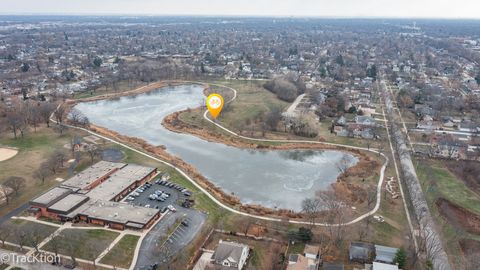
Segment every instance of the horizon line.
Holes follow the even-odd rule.
[[[372,19],[406,19],[429,20],[480,20],[480,17],[456,17],[414,16],[364,16],[360,15],[356,16],[334,16],[320,15],[316,16],[310,15],[258,15],[236,14],[222,14],[224,15],[216,14],[165,14],[127,13],[70,13],[58,12],[60,13],[26,12],[4,13],[0,12],[0,16],[58,16],[77,17],[86,16],[117,17],[194,17],[217,18],[267,18],[292,19],[290,18],[299,19]]]

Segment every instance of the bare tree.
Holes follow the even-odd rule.
[[[66,105],[62,104],[55,109],[54,114],[56,120],[58,124],[61,124],[63,121],[66,111],[67,108]]]
[[[50,102],[42,102],[40,104],[38,112],[40,116],[43,121],[47,126],[48,128],[50,125],[50,118],[55,109],[55,104]]]
[[[321,208],[321,202],[319,199],[315,198],[307,198],[302,201],[302,212],[304,212],[307,216],[312,227],[315,223],[316,219]]]
[[[55,235],[57,236],[52,237],[48,242],[49,249],[54,252],[56,258],[57,256],[58,258],[58,254],[63,246],[64,246],[63,239],[64,241],[64,237],[61,235]]]
[[[46,177],[48,177],[50,174],[50,172],[48,168],[45,163],[42,163],[38,169],[34,171],[33,176],[33,177],[37,179],[43,184],[44,184]]]
[[[2,246],[5,246],[5,242],[14,232],[14,228],[11,224],[7,223],[5,223],[0,226],[0,241],[2,242]]]
[[[24,230],[24,229],[20,227],[16,227],[14,235],[15,237],[16,243],[20,246],[20,250],[24,251],[23,250],[23,247],[28,244],[28,238],[27,234]]]
[[[89,155],[91,160],[91,164],[93,164],[95,159],[101,155],[101,149],[95,145],[91,144],[86,147],[86,150]]]
[[[19,112],[14,110],[12,111],[8,111],[6,115],[7,122],[9,129],[13,132],[15,140],[17,137],[17,132],[19,132],[23,124],[24,124],[21,116]]]
[[[12,194],[13,193],[11,188],[4,184],[0,184],[0,189],[5,199],[6,204],[8,205],[10,202],[10,201]]]
[[[89,119],[80,111],[74,108],[70,111],[69,116],[69,118],[71,122],[74,126],[82,126],[84,127],[89,125]]]
[[[33,247],[38,254],[39,251],[39,246],[42,241],[44,238],[42,233],[39,227],[35,226],[31,228],[30,228],[25,232],[26,234],[26,243]]]
[[[19,192],[25,185],[26,181],[24,178],[16,176],[11,176],[9,177],[8,177],[4,184],[6,186],[10,188],[14,191],[14,192],[17,197]]]
[[[66,162],[66,154],[61,150],[57,150],[52,154],[52,158],[57,162],[57,166],[59,167],[63,167],[65,162]]]
[[[352,159],[350,155],[344,154],[341,159],[337,162],[335,164],[336,167],[342,174],[345,173],[350,166],[352,162]]]
[[[345,219],[345,205],[343,201],[337,195],[337,194],[333,188],[330,188],[325,190],[317,191],[316,196],[321,201],[324,211],[323,215],[325,220],[323,222],[334,225],[328,227],[330,238],[334,245],[338,247],[340,246],[343,240],[345,229],[344,221]]]

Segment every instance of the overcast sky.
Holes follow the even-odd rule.
[[[136,15],[214,15],[279,16],[341,17],[415,17],[438,18],[480,18],[480,0],[0,0],[0,14],[97,14]]]

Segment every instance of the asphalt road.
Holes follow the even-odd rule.
[[[167,264],[184,248],[191,242],[200,230],[206,220],[207,216],[203,213],[194,209],[185,208],[177,204],[186,198],[177,190],[156,184],[153,184],[152,188],[147,189],[137,197],[131,203],[144,206],[148,204],[152,207],[158,206],[161,209],[171,204],[176,208],[176,212],[168,211],[162,218],[150,231],[143,240],[140,249],[138,259],[136,263],[135,269],[145,269],[154,264],[162,265]],[[156,200],[150,200],[148,196],[157,190],[161,190],[172,194],[164,203]],[[177,220],[186,220],[189,226],[178,225]],[[168,239],[165,237],[175,229]]]

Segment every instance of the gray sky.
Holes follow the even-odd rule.
[[[475,0],[0,0],[0,14],[119,14],[156,15],[226,15],[269,16],[302,16],[325,17],[411,17],[444,18],[480,18],[480,0]]]

